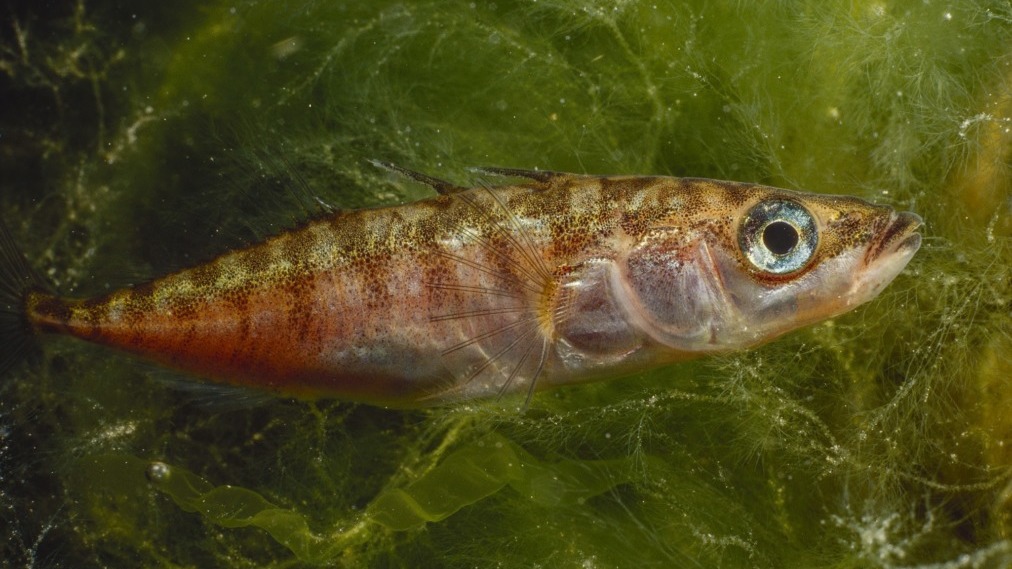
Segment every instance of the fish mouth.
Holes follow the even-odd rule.
[[[925,224],[920,216],[911,212],[892,212],[887,225],[878,238],[869,248],[865,258],[869,264],[884,255],[889,255],[902,252],[911,255],[919,249],[922,237],[917,231]]]
[[[923,224],[922,217],[910,212],[891,212],[884,228],[879,235],[869,246],[864,256],[863,268],[859,270],[846,297],[846,306],[856,306],[873,298],[899,274],[908,263],[921,245],[921,236],[917,231]]]

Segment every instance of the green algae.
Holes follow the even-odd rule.
[[[229,528],[254,526],[262,529],[303,561],[315,563],[331,562],[339,558],[343,550],[365,539],[372,523],[397,532],[420,528],[427,522],[441,521],[462,508],[489,497],[508,486],[524,497],[539,504],[555,508],[583,504],[586,500],[631,480],[632,464],[628,459],[608,461],[566,461],[556,464],[542,463],[502,436],[492,434],[456,450],[410,485],[386,490],[378,494],[361,516],[350,517],[345,526],[324,535],[311,530],[305,517],[296,510],[278,507],[250,489],[230,486],[215,486],[189,471],[159,462],[146,464],[146,475],[156,489],[168,496],[184,511],[198,513],[212,523]],[[134,486],[142,465],[135,459],[112,457],[109,461],[123,464]]]
[[[396,412],[328,401],[313,404],[190,388],[123,357],[68,341],[47,342],[42,357],[0,384],[0,527],[8,538],[0,554],[14,565],[137,566],[447,566],[1002,567],[1012,562],[1008,401],[1012,334],[1012,134],[1012,13],[1007,2],[591,2],[534,0],[487,2],[285,2],[177,3],[124,10],[98,4],[11,10],[0,42],[0,161],[0,211],[38,265],[63,291],[90,294],[183,266],[293,224],[321,209],[316,199],[341,208],[396,203],[427,195],[428,189],[395,179],[367,162],[379,158],[461,182],[476,179],[465,168],[485,164],[591,172],[711,176],[856,195],[918,212],[927,220],[925,244],[907,270],[872,305],[751,352],[538,395],[524,414],[498,402],[426,411]],[[146,476],[155,462],[168,468],[168,481]]]

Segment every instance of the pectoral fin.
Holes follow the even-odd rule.
[[[548,358],[552,329],[551,303],[545,301],[557,288],[554,276],[535,247],[528,230],[491,189],[483,191],[455,195],[476,212],[477,224],[459,228],[456,234],[472,244],[468,256],[445,250],[439,254],[457,264],[456,280],[426,283],[444,294],[453,294],[458,309],[429,316],[432,322],[456,321],[461,337],[442,351],[443,362],[454,378],[450,387],[432,395],[432,399],[453,400],[524,391],[529,402]]]

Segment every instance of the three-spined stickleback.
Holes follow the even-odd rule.
[[[37,333],[66,334],[129,352],[200,377],[308,397],[329,397],[403,407],[521,392],[627,374],[673,362],[759,345],[791,330],[841,314],[875,297],[905,266],[920,246],[920,217],[850,197],[795,192],[762,185],[689,178],[584,175],[489,168],[486,173],[527,179],[524,183],[467,188],[391,166],[436,190],[439,195],[406,205],[337,213],[195,267],[87,300],[66,299],[50,292],[16,249],[6,227],[0,234],[0,367],[8,367]]]

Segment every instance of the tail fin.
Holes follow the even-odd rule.
[[[34,333],[27,319],[25,309],[25,298],[30,290],[48,290],[45,282],[27,261],[15,242],[12,234],[4,222],[0,219],[0,375],[2,375],[26,356],[34,345]]]

